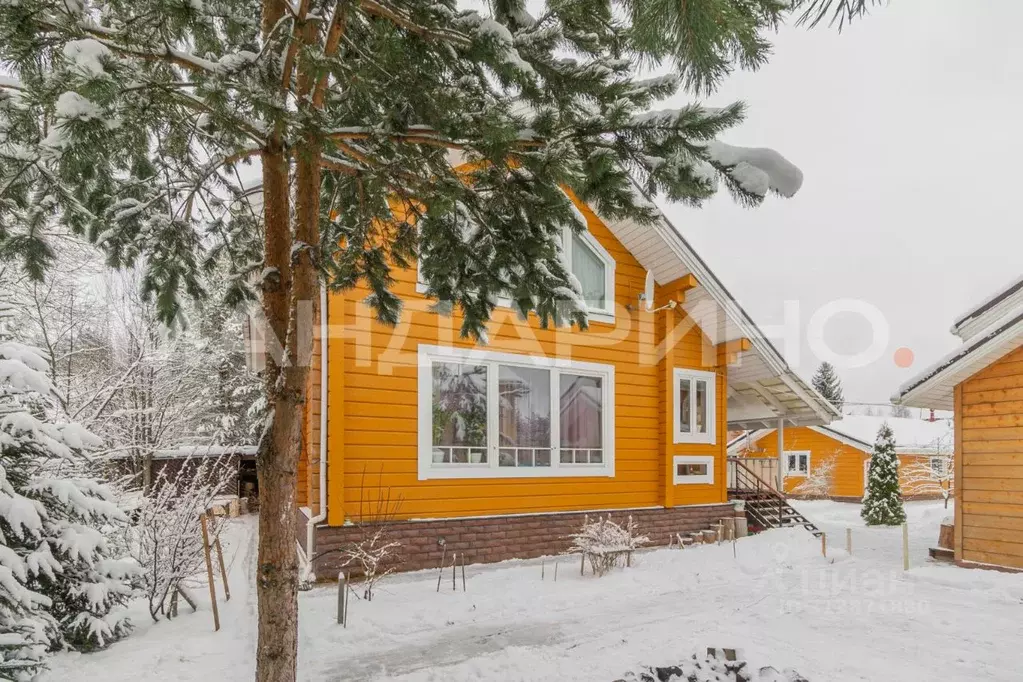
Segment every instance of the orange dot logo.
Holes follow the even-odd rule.
[[[904,368],[910,367],[914,361],[914,354],[912,350],[906,347],[901,347],[894,352],[894,361],[897,367]]]

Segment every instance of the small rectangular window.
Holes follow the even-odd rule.
[[[794,451],[785,453],[786,471],[786,476],[807,476],[809,471],[810,451]]]
[[[674,470],[673,481],[674,485],[697,484],[708,484],[714,482],[714,458],[710,456],[674,456],[673,461]]]
[[[675,416],[674,443],[701,443],[712,444],[716,443],[715,434],[716,407],[715,396],[716,375],[712,372],[675,368],[674,373],[674,412]]]

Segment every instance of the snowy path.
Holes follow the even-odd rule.
[[[438,594],[436,571],[393,576],[379,586],[373,603],[353,601],[347,630],[335,624],[336,587],[325,586],[300,594],[300,681],[311,682],[382,679],[448,682],[487,680],[580,680],[606,682],[640,664],[669,664],[707,646],[740,647],[753,664],[795,668],[815,682],[855,680],[1019,680],[1016,646],[1023,640],[1023,577],[925,564],[926,548],[936,537],[938,521],[946,514],[939,503],[908,504],[914,569],[901,571],[901,532],[897,529],[867,529],[859,522],[857,505],[815,501],[800,506],[832,536],[832,561],[821,558],[819,541],[801,530],[772,531],[731,545],[647,552],[637,556],[636,566],[601,578],[580,577],[575,560],[560,560],[558,582],[554,583],[552,560],[546,561],[546,580],[541,581],[539,560],[467,567],[468,592],[452,591],[448,573]],[[157,679],[178,682],[248,682],[252,679],[255,634],[254,573],[255,525],[248,519],[232,532],[234,599],[224,607],[224,629],[213,634],[208,610],[153,626],[144,623],[136,635],[98,655],[60,656],[50,678],[103,682]],[[842,550],[846,527],[854,527],[854,555],[848,558]]]

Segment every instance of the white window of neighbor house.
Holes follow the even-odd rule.
[[[583,298],[589,310],[589,318],[596,321],[614,322],[614,298],[615,262],[609,252],[587,231],[577,233],[566,227],[563,238],[563,252],[568,270],[573,274],[580,285]]]
[[[423,345],[419,346],[419,479],[551,476],[614,476],[613,415],[614,366],[504,353]]]
[[[673,481],[674,485],[691,484],[708,484],[714,482],[714,456],[673,456]]]
[[[674,373],[674,443],[699,443],[714,444],[716,440],[715,428],[716,420],[716,375],[712,372],[675,368]]]
[[[785,451],[786,476],[807,476],[809,470],[811,453],[808,451]]]

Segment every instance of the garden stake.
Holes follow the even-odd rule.
[[[542,559],[541,564],[541,580],[544,581],[545,579],[545,561],[546,560]]]
[[[902,525],[903,537],[903,565],[904,571],[908,571],[910,566],[909,555],[909,544],[908,523],[904,522]]]
[[[466,590],[466,579],[465,572],[464,555],[464,551],[461,556],[461,572],[463,587],[463,592],[467,591]]]
[[[345,625],[345,589],[347,586],[345,579],[345,572],[343,571],[338,574],[338,625]]]
[[[846,532],[847,548],[847,552],[851,557],[852,553],[852,529],[848,527]]]
[[[456,591],[456,565],[458,554],[453,552],[452,573],[452,588],[453,592]]]
[[[442,556],[440,561],[438,578],[436,591],[439,593],[440,588],[443,574],[444,563],[446,556],[446,546],[442,546]]]
[[[554,582],[558,581],[557,580],[558,568],[559,563],[556,561],[555,565],[554,574]]]

